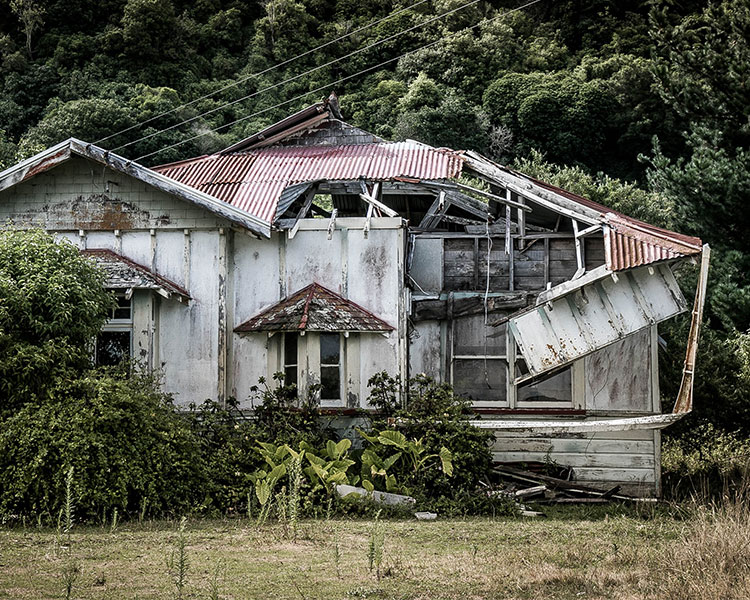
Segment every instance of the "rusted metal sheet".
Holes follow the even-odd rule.
[[[617,271],[665,260],[673,259],[700,253],[701,249],[701,243],[700,239],[657,228],[624,216],[612,213],[608,213],[605,218],[609,227],[605,229],[605,249],[607,264],[611,270]]]
[[[598,277],[590,277],[578,286],[561,284],[562,294],[553,287],[546,296],[542,295],[534,308],[510,319],[509,324],[529,371],[528,375],[516,379],[517,383],[570,363],[628,335],[683,312],[688,306],[668,265],[663,264],[652,267],[641,267],[615,275],[604,269],[597,270]]]
[[[461,152],[434,148],[413,142],[398,142],[333,146],[301,146],[260,148],[240,154],[206,156],[191,161],[156,167],[156,171],[181,183],[200,190],[260,219],[270,222],[276,215],[279,198],[283,190],[292,184],[320,180],[336,181],[365,179],[379,181],[391,180],[400,177],[437,180],[458,177],[462,167]]]
[[[266,331],[270,332],[279,331],[379,332],[385,332],[395,330],[390,325],[355,303],[318,284],[314,283],[300,290],[268,308],[236,328],[236,332]]]
[[[80,252],[93,259],[95,263],[107,273],[106,287],[113,289],[148,289],[160,291],[165,296],[176,295],[185,300],[189,300],[190,296],[187,290],[152,270],[108,249],[87,249]]]

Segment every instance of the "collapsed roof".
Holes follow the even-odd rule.
[[[571,218],[584,229],[604,231],[607,268],[613,271],[698,254],[702,247],[699,239],[653,226],[561,189],[501,166],[474,152],[432,147],[415,141],[387,142],[336,117],[327,102],[320,102],[295,113],[219,153],[155,167],[156,172],[217,199],[259,221],[278,226],[288,217],[302,218],[311,210],[331,216],[310,202],[314,193],[355,194],[379,212],[394,216],[405,213],[422,216],[419,226],[432,226],[441,221],[461,224],[502,220],[505,206],[528,211],[527,223],[542,224],[561,215]],[[406,193],[422,196],[421,210],[415,197],[409,199],[410,206],[403,207],[387,200]],[[464,174],[483,180],[491,192],[467,185],[458,180]],[[382,211],[389,206],[397,211]]]

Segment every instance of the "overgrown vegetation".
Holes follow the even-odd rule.
[[[217,150],[327,94],[321,91],[287,103],[293,98],[434,41],[438,43],[336,85],[345,120],[390,139],[416,138],[431,144],[474,149],[629,214],[699,236],[714,247],[695,411],[721,429],[750,432],[749,389],[738,367],[736,344],[750,330],[750,291],[746,199],[750,184],[747,69],[750,62],[750,8],[745,0],[722,0],[715,2],[543,2],[505,15],[514,2],[466,4],[444,1],[409,5],[390,2],[320,2],[316,0],[275,0],[263,2],[160,0],[0,0],[6,18],[0,24],[0,164],[5,166],[70,136],[97,142],[132,159],[206,133],[147,159],[163,163]],[[16,395],[74,360],[59,343],[33,349],[39,354],[33,374],[22,351],[0,364],[4,395]],[[675,397],[686,327],[679,322],[664,331],[670,350],[662,355],[665,399]],[[397,16],[334,43],[339,37],[402,9]],[[362,50],[352,57],[304,75],[305,71],[351,52]],[[212,97],[203,97],[240,79],[244,82]],[[363,48],[391,34],[394,38],[367,51]],[[444,19],[426,21],[453,8],[461,8]],[[108,139],[109,135],[147,120],[145,124]],[[297,59],[296,55],[329,42],[326,47]],[[70,323],[87,324],[72,313]]]
[[[299,399],[295,385],[285,385],[281,374],[255,388],[253,416],[242,412],[234,399],[221,406],[209,400],[185,413],[178,412],[155,378],[133,363],[114,369],[94,369],[89,347],[112,305],[111,295],[102,288],[103,274],[72,245],[41,232],[8,230],[0,234],[0,310],[4,328],[0,337],[0,363],[9,391],[0,410],[0,515],[9,520],[38,519],[51,524],[60,513],[70,520],[71,489],[75,499],[76,520],[110,522],[113,532],[119,519],[182,515],[190,512],[227,515],[254,514],[260,525],[275,514],[296,539],[299,519],[304,516],[330,516],[335,512],[369,513],[369,507],[341,501],[335,487],[342,483],[413,494],[423,506],[436,501],[447,506],[458,503],[463,513],[487,513],[491,504],[463,503],[487,479],[490,463],[488,436],[468,424],[466,401],[454,396],[450,388],[421,377],[407,383],[405,390],[383,372],[372,379],[373,403],[398,424],[376,423],[355,440],[338,440],[321,415],[313,395]],[[397,405],[405,398],[406,409]]]

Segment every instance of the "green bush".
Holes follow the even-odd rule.
[[[90,342],[104,324],[113,301],[112,295],[103,288],[105,274],[68,241],[56,242],[50,234],[37,230],[11,230],[0,231],[0,419],[29,402],[44,402],[52,388],[60,382],[75,376],[91,366]]]
[[[145,510],[152,515],[181,514],[196,505],[207,482],[199,444],[187,421],[174,410],[169,396],[160,393],[156,380],[136,373],[129,375],[122,372],[92,372],[55,388],[50,392],[53,399],[41,405],[26,404],[3,422],[0,434],[0,513],[13,516],[58,515],[65,495],[65,474],[72,465],[74,469],[74,493],[78,519],[87,520],[110,515],[116,507],[119,514],[137,514]]]
[[[408,381],[402,391],[400,379],[391,377],[384,373],[379,373],[371,378],[368,384],[371,389],[369,402],[380,411],[381,419],[373,422],[373,430],[396,429],[410,440],[422,440],[426,454],[440,455],[443,446],[450,452],[453,469],[450,476],[444,471],[439,460],[430,461],[414,473],[406,462],[398,461],[388,471],[405,484],[418,501],[430,503],[441,497],[447,502],[477,494],[482,484],[489,482],[492,458],[489,446],[492,434],[472,426],[468,420],[471,414],[469,401],[454,394],[450,385],[436,383],[430,378],[422,375]],[[392,455],[393,447],[386,447],[381,444],[372,444],[367,447],[374,450],[382,457]]]
[[[662,463],[663,483],[666,496],[675,499],[697,495],[702,498],[715,497],[731,494],[747,485],[747,474],[750,467],[750,440],[734,432],[723,431],[709,422],[704,422],[670,437],[665,438],[662,448]]]
[[[238,402],[234,398],[230,398],[225,407],[214,401],[208,400],[197,406],[193,404],[190,408],[189,419],[193,433],[198,441],[202,466],[206,474],[206,481],[202,506],[206,511],[224,514],[238,513],[247,509],[247,496],[253,489],[251,474],[262,466],[262,459],[257,451],[259,437],[257,425],[240,409]]]

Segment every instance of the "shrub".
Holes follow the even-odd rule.
[[[222,514],[237,513],[246,508],[247,494],[254,489],[250,474],[259,469],[263,461],[257,450],[259,437],[257,425],[240,409],[238,402],[231,397],[224,406],[212,400],[207,400],[200,405],[191,404],[190,408],[189,419],[192,430],[198,441],[203,469],[206,474],[205,493],[202,504],[203,508],[210,512],[218,512]]]
[[[666,495],[678,499],[689,495],[705,497],[734,493],[745,484],[745,477],[750,461],[750,441],[736,433],[722,431],[707,421],[675,437],[667,437],[664,441],[662,451],[662,465],[664,486]]]
[[[258,434],[263,441],[278,444],[288,444],[295,448],[303,441],[317,447],[325,445],[326,441],[335,438],[334,432],[329,428],[323,426],[316,395],[316,389],[311,389],[307,398],[299,398],[297,385],[284,385],[284,373],[278,372],[273,375],[273,379],[278,385],[271,387],[263,376],[259,380],[259,385],[252,388],[254,395],[252,399]]]
[[[489,481],[492,459],[489,447],[492,434],[470,425],[470,401],[454,394],[450,385],[436,383],[431,378],[421,375],[408,381],[402,391],[400,379],[391,377],[384,373],[379,373],[371,378],[368,384],[371,388],[370,403],[377,408],[384,419],[373,422],[373,429],[379,431],[389,428],[396,429],[410,440],[422,440],[426,454],[439,456],[443,446],[450,452],[453,468],[451,476],[444,472],[440,460],[429,461],[415,473],[409,472],[410,466],[405,462],[399,461],[391,467],[397,480],[406,482],[411,492],[420,501],[434,501],[438,498],[457,499],[467,494],[474,494],[481,483]],[[372,448],[381,456],[390,456],[392,449],[373,443]]]
[[[56,519],[65,495],[65,473],[74,466],[74,490],[78,511],[77,518],[84,520],[111,514],[116,507],[118,512],[135,514],[145,506],[150,514],[179,514],[192,508],[197,502],[206,482],[199,445],[186,420],[174,411],[170,397],[160,392],[154,379],[136,373],[129,376],[121,372],[93,372],[64,384],[59,384],[52,392],[53,399],[41,405],[27,404],[4,421],[0,438],[0,512],[6,515],[48,515]]]
[[[113,300],[112,295],[103,288],[104,274],[89,260],[81,255],[77,247],[66,241],[56,242],[52,236],[39,230],[0,230],[0,418],[11,413],[27,402],[44,400],[52,386],[83,371],[91,362],[89,343],[105,322]]]

